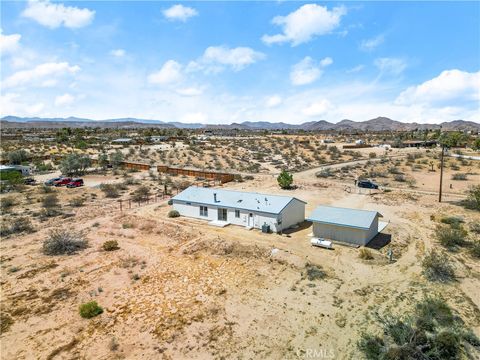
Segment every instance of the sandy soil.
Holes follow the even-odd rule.
[[[356,342],[363,330],[380,331],[373,317],[375,312],[403,313],[412,309],[416,301],[428,295],[438,294],[446,299],[476,334],[480,336],[480,265],[465,252],[448,255],[455,264],[458,281],[449,285],[431,284],[421,274],[421,260],[426,250],[439,246],[432,237],[436,217],[449,214],[463,217],[467,224],[480,220],[478,212],[465,210],[452,201],[438,204],[434,195],[395,190],[389,193],[360,194],[346,191],[341,179],[318,179],[311,172],[295,175],[297,190],[279,190],[274,175],[258,175],[252,181],[227,184],[223,187],[297,196],[307,202],[307,214],[320,204],[379,210],[390,223],[383,233],[392,243],[380,249],[371,249],[374,260],[360,260],[357,249],[338,245],[332,251],[311,247],[309,241],[310,227],[304,226],[286,235],[268,234],[233,226],[222,228],[211,227],[203,221],[184,218],[168,219],[167,214],[170,208],[165,201],[120,211],[116,199],[106,199],[100,190],[87,186],[74,191],[88,199],[83,207],[71,208],[66,204],[72,195],[63,189],[57,191],[65,212],[74,213],[73,217],[55,217],[42,222],[33,219],[36,232],[8,237],[0,242],[1,266],[2,322],[1,359],[59,358],[126,359],[171,359],[240,358],[293,359],[304,358],[313,349],[335,359],[359,359]],[[42,253],[42,244],[50,230],[58,227],[85,231],[90,244],[88,249],[71,256],[47,256]],[[14,208],[5,217],[13,218],[38,212],[41,195],[31,187],[27,195],[15,195],[23,203]],[[79,316],[78,305],[91,300],[97,301],[105,310],[100,316],[87,320]],[[314,264],[324,272],[324,279],[309,280],[306,275],[306,264]],[[117,240],[121,249],[109,252],[101,248],[105,240]],[[390,264],[385,257],[388,248],[393,249],[395,261]],[[89,185],[101,180],[88,176]],[[154,185],[149,179],[142,182]]]

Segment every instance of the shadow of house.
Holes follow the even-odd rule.
[[[377,250],[379,250],[391,243],[391,241],[392,235],[390,234],[378,233],[375,237],[366,244],[365,247]]]
[[[283,234],[287,234],[288,235],[293,234],[300,231],[304,230],[312,226],[312,222],[310,221],[303,221],[303,222],[299,224],[295,227],[291,227],[282,231]]]

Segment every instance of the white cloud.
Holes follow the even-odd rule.
[[[70,6],[66,6],[60,3],[52,3],[47,0],[38,0],[40,1],[30,0],[26,8],[22,13],[23,17],[29,18],[46,27],[53,29],[57,28],[63,25],[68,28],[80,28],[89,25],[92,21],[96,12],[85,8],[79,8]]]
[[[31,105],[27,105],[25,109],[25,112],[30,115],[36,115],[42,112],[42,111],[45,107],[45,105],[43,103],[39,102]]]
[[[51,62],[52,63],[46,63],[39,65],[32,69],[19,71],[8,77],[7,77],[3,83],[4,88],[14,87],[28,84],[29,86],[36,85],[40,82],[40,85],[50,83],[58,77],[68,74],[74,74],[80,71],[80,67],[76,65],[71,66],[68,62],[55,63]]]
[[[332,109],[332,104],[326,99],[322,99],[322,100],[311,103],[311,104],[302,110],[302,113],[307,116],[317,116],[326,114],[328,110]]]
[[[0,30],[0,53],[2,56],[8,54],[10,54],[14,52],[19,48],[19,44],[21,37],[21,35],[19,34],[3,35],[2,30]]]
[[[124,57],[126,55],[126,51],[123,49],[114,49],[110,51],[110,55],[114,56],[115,57]]]
[[[276,107],[282,103],[282,99],[279,95],[268,96],[265,102],[265,106],[268,108],[272,108]]]
[[[358,65],[346,71],[348,73],[354,73],[359,72],[364,69],[365,66],[363,64],[359,64],[361,65]]]
[[[360,45],[360,49],[363,51],[371,51],[373,50],[383,43],[385,39],[384,34],[383,36],[382,34],[370,39],[363,40]]]
[[[379,58],[374,61],[375,66],[379,69],[382,74],[399,75],[406,69],[407,65],[406,61],[402,59],[398,58]]]
[[[207,72],[222,72],[226,66],[230,67],[233,71],[239,71],[252,64],[265,58],[265,55],[248,47],[243,47],[229,48],[225,46],[212,46],[207,48],[202,56],[198,60],[190,62],[188,66],[188,71],[192,71],[203,70]]]
[[[401,92],[395,101],[396,104],[406,104],[425,103],[429,104],[447,102],[452,101],[457,104],[463,101],[467,102],[472,101],[477,101],[477,107],[480,100],[480,71],[472,73],[467,72],[456,69],[443,71],[440,75],[421,84],[416,86],[412,86]]]
[[[267,44],[290,42],[294,46],[310,41],[316,36],[324,35],[330,33],[340,25],[341,19],[346,13],[346,8],[342,6],[333,8],[331,11],[326,7],[315,4],[305,4],[295,11],[285,16],[278,16],[273,19],[272,23],[282,27],[283,33],[272,35],[263,35],[262,40]]]
[[[71,105],[75,100],[75,97],[70,94],[66,93],[65,94],[57,96],[55,99],[54,103],[56,107],[65,106]]]
[[[332,59],[328,57],[323,59],[317,64],[311,57],[307,56],[302,60],[298,63],[293,66],[290,75],[290,79],[292,84],[296,86],[309,84],[317,80],[323,73],[323,68],[333,63]]]
[[[203,93],[203,89],[195,87],[189,87],[185,88],[180,88],[175,91],[180,95],[189,97],[194,96],[198,96],[202,94]]]
[[[182,65],[177,62],[173,60],[168,60],[162,67],[158,72],[153,73],[148,76],[148,81],[153,84],[165,85],[177,82],[181,80],[183,76],[182,75]]]
[[[181,123],[182,122],[189,123],[204,123],[208,120],[208,116],[204,113],[200,112],[194,112],[192,113],[187,113],[180,118]]]
[[[173,21],[176,20],[180,21],[185,22],[190,18],[199,14],[198,13],[194,8],[184,6],[180,4],[177,4],[163,11],[164,16],[168,19]]]

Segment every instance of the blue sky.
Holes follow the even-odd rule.
[[[346,118],[359,121],[385,115],[399,121],[436,122],[463,119],[480,122],[480,4],[476,2],[183,2],[45,1],[11,2],[1,2],[1,115],[60,117],[74,116],[98,119],[128,117],[190,122],[225,123],[248,121],[279,121],[297,123],[324,119],[335,123]]]

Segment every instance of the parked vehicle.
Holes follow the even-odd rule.
[[[24,184],[27,185],[34,185],[36,184],[36,180],[32,178],[25,178],[24,180]]]
[[[377,189],[379,188],[377,184],[373,183],[372,181],[366,180],[359,180],[357,184],[358,187],[362,188]]]
[[[313,246],[320,247],[328,249],[333,249],[332,242],[330,241],[328,241],[322,238],[315,238],[315,237],[311,239],[311,245]]]
[[[66,185],[73,180],[70,178],[61,178],[61,179],[55,182],[54,181],[54,186],[59,187]]]
[[[53,178],[48,180],[44,182],[44,185],[49,186],[54,186],[56,182],[61,180],[63,178],[59,177],[56,177],[58,178]]]
[[[80,187],[84,185],[84,183],[83,179],[79,178],[75,178],[77,179],[73,179],[68,183],[66,185],[67,188],[71,188]]]

